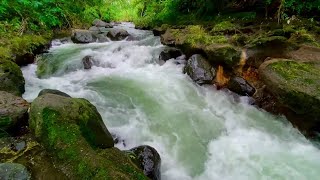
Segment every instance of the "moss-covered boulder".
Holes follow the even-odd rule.
[[[65,93],[58,90],[52,89],[44,89],[40,91],[38,95],[38,97],[46,94],[55,94],[61,96],[67,97],[71,97],[71,96]]]
[[[0,91],[0,137],[4,136],[8,133],[9,134],[17,133],[19,128],[27,124],[28,114],[27,112],[29,107],[29,103],[27,101],[20,97],[16,96],[4,91]]]
[[[207,56],[209,61],[213,64],[222,64],[226,66],[226,67],[233,68],[239,64],[241,57],[241,51],[231,45],[227,44],[222,44],[216,45],[218,44],[214,44],[204,47],[204,52],[205,52]]]
[[[15,95],[21,96],[25,91],[25,81],[21,70],[19,66],[13,62],[8,60],[2,59],[0,59],[0,91],[6,91],[11,93]]]
[[[259,73],[263,82],[267,85],[267,89],[274,95],[275,95],[280,102],[292,110],[297,114],[301,115],[305,115],[305,120],[319,122],[320,120],[320,62],[312,61],[306,62],[284,59],[273,59],[262,64],[259,69]]]
[[[29,125],[32,132],[36,138],[53,157],[54,163],[68,178],[83,179],[145,179],[143,173],[135,166],[131,162],[121,151],[113,147],[114,143],[112,137],[106,128],[97,109],[91,103],[84,99],[78,99],[51,94],[45,94],[35,99],[31,105]]]

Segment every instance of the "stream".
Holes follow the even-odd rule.
[[[160,37],[154,37],[151,31],[135,30],[133,24],[123,22],[120,27],[125,29],[137,40],[133,41],[119,41],[102,43],[76,44],[71,43],[54,45],[49,51],[51,59],[58,66],[58,70],[43,79],[37,78],[36,74],[37,64],[32,64],[22,69],[26,82],[26,91],[23,97],[30,102],[37,97],[38,93],[43,89],[58,89],[74,97],[86,98],[97,107],[109,131],[119,137],[120,141],[116,146],[123,150],[132,148],[141,145],[149,145],[157,149],[162,159],[161,174],[163,180],[202,180],[215,179],[219,180],[266,179],[311,180],[320,178],[320,150],[306,138],[283,117],[277,117],[251,106],[246,97],[235,99],[226,92],[217,90],[211,86],[197,86],[183,71],[183,65],[177,65],[173,59],[168,61],[162,66],[157,63],[160,52],[166,47],[160,44]],[[92,56],[98,62],[89,70],[84,70],[81,59],[88,55]]]

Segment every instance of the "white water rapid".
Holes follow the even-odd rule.
[[[87,44],[64,44],[50,48],[51,60],[59,66],[58,70],[44,79],[37,78],[36,73],[37,65],[33,64],[23,68],[23,73],[26,80],[26,90],[24,97],[30,102],[37,97],[39,91],[45,88],[57,89],[67,93],[72,96],[86,98],[96,106],[101,114],[109,131],[119,136],[124,142],[116,145],[121,149],[127,149],[144,144],[153,146],[160,153],[162,160],[161,175],[163,180],[256,180],[260,179],[315,180],[320,178],[320,151],[283,118],[274,116],[248,105],[245,98],[236,101],[229,95],[212,87],[202,87],[197,85],[186,75],[182,73],[183,65],[176,65],[172,59],[161,66],[156,63],[160,53],[165,47],[161,45],[159,37],[154,37],[150,31],[135,30],[132,24],[124,23],[119,26],[124,28],[138,40]],[[84,70],[81,59],[86,55],[90,55],[99,62],[89,70]]]

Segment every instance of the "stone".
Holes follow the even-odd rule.
[[[91,68],[93,64],[93,57],[91,56],[85,56],[82,60],[83,66],[84,64],[84,69],[91,69]]]
[[[38,95],[38,97],[46,94],[54,94],[65,97],[71,97],[71,96],[61,91],[53,89],[44,89],[40,91]]]
[[[9,93],[4,91],[0,91],[0,128],[2,131],[1,130],[0,135],[6,135],[1,132],[5,131],[10,134],[18,133],[19,130],[22,126],[27,125],[28,119],[28,113],[29,103],[25,100],[22,98]]]
[[[175,48],[168,48],[170,49],[166,49],[161,52],[159,56],[159,60],[162,61],[160,60],[166,61],[173,58],[174,59],[182,55],[182,53],[179,49]]]
[[[255,88],[249,84],[246,80],[240,77],[234,77],[230,79],[227,85],[227,88],[232,91],[240,95],[245,96],[252,96],[255,92]]]
[[[309,61],[305,62],[287,59],[272,59],[265,62],[260,66],[259,70],[259,74],[262,80],[266,85],[267,89],[285,106],[291,109],[297,114],[302,114],[306,116],[306,120],[319,122],[320,112],[320,62],[316,61]]]
[[[194,54],[196,55],[191,56],[186,65],[184,69],[184,72],[188,74],[194,82],[195,82],[201,85],[204,84],[212,84],[214,79],[216,75],[216,71],[207,61],[204,57],[198,54]]]
[[[0,166],[0,179],[7,180],[12,180],[10,179],[19,180],[27,180],[31,179],[31,176],[26,167],[20,164],[14,163],[1,163]]]
[[[97,38],[95,37],[91,31],[87,30],[86,30],[77,29],[73,30],[71,38],[74,43],[89,43],[96,42]]]
[[[0,83],[1,81],[0,87],[0,91],[6,91],[11,93],[15,95],[21,96],[25,91],[25,81],[21,70],[19,66],[13,62],[8,60],[0,59]]]
[[[146,146],[141,146],[134,148],[130,149],[127,153],[131,159],[139,168],[143,170],[144,174],[148,177],[153,180],[160,180],[161,178],[160,170],[161,164],[161,159],[159,153],[153,147],[145,145]]]
[[[123,40],[130,35],[126,30],[122,29],[112,29],[108,32],[107,37],[108,37],[113,41],[118,41]]]

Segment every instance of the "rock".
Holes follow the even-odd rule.
[[[255,88],[250,85],[246,80],[240,77],[234,77],[230,79],[227,86],[228,89],[240,95],[245,96],[252,96],[255,92]]]
[[[131,149],[127,152],[132,161],[141,169],[143,170],[144,174],[148,177],[153,180],[160,180],[161,178],[160,170],[161,164],[161,160],[160,156],[157,151],[153,147],[147,146],[141,146]]]
[[[285,106],[289,108],[299,115],[304,115],[305,120],[311,122],[309,121],[319,122],[320,120],[320,62],[316,61],[302,62],[286,59],[272,59],[262,64],[259,69],[259,73],[263,81],[266,85],[268,90]]]
[[[28,180],[31,178],[30,174],[25,166],[21,165],[22,164],[12,163],[1,163],[0,166],[0,179],[7,180],[12,180],[10,179],[19,180]]]
[[[126,30],[122,29],[112,29],[108,32],[107,37],[108,37],[113,41],[119,41],[125,39],[128,35],[129,37],[129,33]]]
[[[113,27],[113,25],[109,23],[107,23],[101,20],[97,19],[93,21],[92,25],[98,27],[114,28]]]
[[[110,41],[108,37],[104,34],[97,34],[96,36],[98,40],[98,42],[102,43],[107,42],[109,42]]]
[[[58,90],[52,89],[44,89],[40,91],[38,95],[38,97],[46,94],[53,94],[65,97],[71,97],[71,96],[65,93]]]
[[[11,134],[20,132],[18,130],[18,129],[23,126],[27,124],[28,118],[28,113],[29,103],[25,100],[22,98],[3,91],[0,91],[0,128],[1,130]],[[0,137],[2,133],[3,132],[0,132]]]
[[[0,59],[0,91],[6,91],[11,93],[15,95],[21,96],[25,91],[25,86],[24,88],[25,82],[25,81],[22,73],[19,66],[13,62],[8,60]]]
[[[85,56],[82,60],[83,66],[84,64],[84,69],[91,69],[91,68],[93,64],[93,57],[91,56]]]
[[[214,64],[224,64],[226,68],[227,67],[232,68],[238,65],[240,61],[241,57],[241,51],[234,47],[228,44],[221,44],[215,45],[217,44],[213,44],[203,48],[204,51],[208,58],[209,62],[213,63]]]
[[[159,56],[159,60],[162,61],[160,60],[166,61],[170,59],[174,58],[174,59],[182,55],[182,53],[179,49],[173,48],[169,48],[171,49],[166,49],[161,52]]]
[[[84,99],[69,98],[53,94],[45,94],[35,99],[31,105],[29,125],[31,131],[37,140],[53,158],[56,167],[60,170],[70,179],[146,179],[142,172],[130,162],[130,159],[121,151],[113,147],[114,143],[111,135],[105,126],[101,117],[96,108],[88,101]]]
[[[160,27],[157,27],[152,30],[155,37],[156,36],[160,36],[166,32],[166,29],[164,29]]]
[[[89,43],[96,42],[97,38],[95,37],[91,31],[87,30],[84,30],[76,29],[74,30],[73,30],[71,38],[74,43]]]
[[[64,37],[66,38],[55,39],[51,41],[51,46],[59,46],[63,44],[73,43],[72,42],[72,41],[70,37]]]
[[[168,29],[164,34],[160,35],[160,39],[162,44],[170,46],[175,46],[176,44],[177,39],[176,38],[174,35],[176,30],[172,29]]]
[[[213,81],[215,77],[216,73],[215,69],[209,64],[205,58],[198,54],[191,56],[186,65],[184,69],[184,72],[188,74],[191,78],[192,80],[201,85],[202,84],[211,84]]]
[[[30,128],[35,134],[38,139],[44,141],[44,139],[49,138],[50,140],[50,132],[55,133],[59,132],[59,129],[55,129],[46,123],[57,123],[56,128],[61,128],[58,126],[63,126],[63,124],[68,123],[72,127],[73,123],[79,125],[80,130],[82,134],[87,140],[91,145],[103,148],[114,147],[113,139],[111,135],[105,126],[101,117],[96,108],[88,101],[84,99],[80,99],[70,98],[54,94],[45,94],[33,100],[35,101],[31,104],[30,115],[30,120],[29,122]],[[42,134],[48,131],[49,134]],[[42,124],[44,126],[38,126]]]

